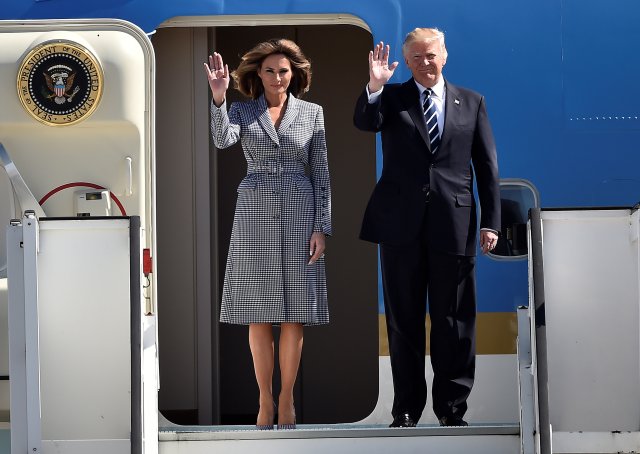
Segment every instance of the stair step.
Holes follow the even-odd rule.
[[[258,431],[252,426],[160,426],[159,439],[159,454],[197,454],[218,452],[228,454],[281,454],[285,452],[303,452],[307,454],[407,454],[440,452],[450,454],[518,454],[520,450],[519,426],[515,424],[476,424],[466,427],[444,427],[422,424],[414,428],[391,428],[381,425],[338,424],[334,425],[313,425],[302,424],[295,430]]]
[[[519,435],[519,426],[515,424],[475,424],[465,427],[442,427],[431,424],[420,424],[414,428],[390,428],[384,425],[336,424],[327,425],[299,424],[296,430],[257,431],[253,426],[244,425],[228,426],[177,426],[159,427],[159,437],[160,441],[181,440],[233,440],[274,439],[327,438],[410,437],[445,436],[510,435]]]

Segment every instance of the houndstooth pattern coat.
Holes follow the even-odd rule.
[[[277,131],[270,117],[264,95],[255,100],[233,103],[227,115],[226,102],[219,108],[211,103],[211,130],[215,146],[220,149],[229,147],[240,139],[247,163],[247,176],[240,182],[225,274],[220,321],[234,324],[295,322],[310,325],[329,323],[324,257],[308,266],[311,234],[315,231],[331,235],[331,196],[322,108],[318,105],[300,100],[289,94],[286,110]]]

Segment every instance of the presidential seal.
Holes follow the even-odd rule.
[[[103,72],[98,60],[86,48],[74,42],[57,40],[43,43],[31,50],[23,60],[18,73],[17,85],[19,98],[23,106],[29,114],[42,123],[54,126],[74,124],[88,117],[95,109],[100,101],[103,85]]]

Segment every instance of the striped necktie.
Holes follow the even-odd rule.
[[[438,126],[438,116],[432,96],[433,91],[429,88],[424,91],[425,97],[423,105],[423,110],[427,126],[430,142],[431,152],[432,154],[436,152],[440,143],[440,134]]]

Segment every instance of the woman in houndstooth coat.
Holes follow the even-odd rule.
[[[221,322],[249,325],[249,339],[260,396],[260,407],[256,423],[259,429],[273,429],[275,411],[272,384],[274,361],[274,342],[272,325],[280,325],[279,357],[282,387],[278,399],[278,429],[296,428],[293,389],[300,361],[303,339],[303,326],[329,323],[324,256],[325,236],[331,234],[331,197],[322,107],[296,98],[308,90],[311,79],[310,64],[296,43],[283,39],[262,42],[242,57],[239,67],[232,75],[239,91],[252,100],[232,104],[227,114],[226,95],[230,80],[228,67],[219,53],[213,53],[205,67],[212,94],[211,129],[216,148],[226,148],[240,140],[247,163],[247,176],[240,182],[223,288]]]

